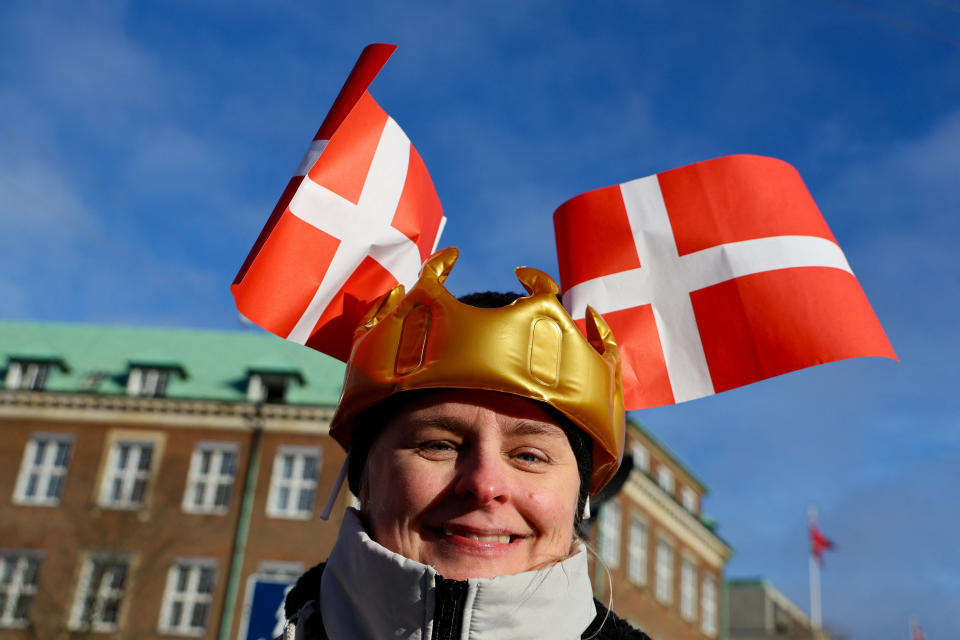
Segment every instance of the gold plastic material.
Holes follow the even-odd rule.
[[[434,253],[422,267],[419,280],[405,295],[402,285],[395,288],[371,309],[357,330],[345,378],[342,398],[331,425],[331,435],[347,450],[356,415],[396,393],[413,390],[449,388],[498,391],[550,404],[594,439],[591,496],[613,477],[623,454],[625,417],[621,384],[619,350],[605,321],[591,308],[586,309],[586,339],[557,299],[559,288],[551,277],[535,268],[519,267],[515,273],[529,294],[502,308],[477,308],[460,302],[442,286],[459,255],[455,247]]]

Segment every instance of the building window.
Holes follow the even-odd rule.
[[[673,548],[670,542],[660,537],[657,544],[655,572],[655,596],[661,603],[670,604],[673,598]]]
[[[28,616],[37,590],[37,576],[42,556],[37,552],[9,551],[4,550],[0,556],[0,627],[26,627],[29,622]]]
[[[275,456],[272,473],[270,491],[267,507],[267,515],[282,518],[308,518],[312,515],[320,463],[321,449],[314,447],[281,447]]]
[[[303,376],[298,372],[257,372],[251,371],[249,374],[247,390],[247,398],[249,402],[258,403],[283,403],[287,392],[292,382],[303,384]]]
[[[607,566],[611,568],[619,566],[620,554],[621,512],[619,501],[614,497],[600,507],[598,527],[599,527],[599,535],[598,540],[600,548],[600,557]]]
[[[680,585],[680,613],[683,618],[689,620],[696,620],[697,584],[697,569],[694,563],[690,558],[684,557],[681,564]]]
[[[631,447],[631,452],[633,467],[648,474],[650,467],[650,460],[649,453],[646,447],[640,443],[634,442]]]
[[[195,636],[204,634],[210,613],[215,573],[215,562],[208,560],[179,560],[172,565],[168,573],[159,626],[160,632],[181,635]]]
[[[193,451],[187,481],[187,486],[183,500],[183,510],[193,513],[211,513],[222,514],[228,511],[236,473],[237,445],[232,443],[199,443]]]
[[[663,465],[658,466],[657,481],[660,487],[669,494],[673,495],[674,489],[674,476],[671,470],[667,467]]]
[[[121,509],[137,509],[143,505],[150,476],[154,449],[153,441],[117,440],[113,445],[108,456],[107,464],[101,487],[100,505],[107,507]]]
[[[43,390],[52,364],[45,362],[11,361],[8,367],[5,380],[5,388],[13,390],[25,390],[38,391]]]
[[[634,514],[631,518],[628,546],[628,564],[627,571],[629,580],[637,585],[644,586],[647,581],[647,547],[648,539],[646,522]]]
[[[72,445],[72,437],[68,435],[50,434],[35,434],[26,446],[14,494],[15,503],[43,506],[56,506],[60,502],[67,473]]]
[[[702,578],[701,595],[701,629],[707,636],[715,636],[717,632],[717,603],[716,582],[712,575],[706,574]]]
[[[70,621],[70,628],[76,630],[89,630],[97,632],[112,632],[117,629],[121,604],[123,599],[128,571],[128,558],[124,556],[93,554],[86,558],[81,573]]]
[[[684,486],[681,491],[681,502],[684,508],[691,513],[696,514],[697,512],[697,495],[692,489]]]
[[[132,366],[128,374],[127,389],[128,395],[142,397],[161,397],[165,395],[170,376],[172,370],[167,368],[155,368]]]

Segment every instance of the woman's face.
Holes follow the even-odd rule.
[[[406,406],[389,422],[373,444],[366,463],[367,498],[363,508],[373,538],[383,546],[413,560],[433,566],[444,578],[461,579],[519,573],[565,557],[570,553],[579,484],[577,462],[566,436],[553,417],[532,400],[495,392],[454,390],[433,392]]]

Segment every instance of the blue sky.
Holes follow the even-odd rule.
[[[847,638],[903,638],[914,616],[932,640],[960,632],[960,549],[954,532],[960,524],[960,407],[957,326],[960,268],[954,244],[960,236],[960,5],[956,0],[781,0],[578,2],[263,3],[259,2],[5,2],[0,9],[0,317],[14,319],[225,328],[241,328],[227,287],[363,45],[382,40],[400,45],[371,92],[412,138],[430,170],[449,219],[442,244],[459,244],[463,255],[448,284],[457,294],[480,288],[516,289],[511,268],[524,263],[556,273],[551,217],[554,208],[577,193],[718,156],[752,152],[783,158],[799,169],[846,253],[902,361],[867,359],[826,365],[698,401],[636,414],[712,488],[707,507],[736,551],[728,575],[766,577],[800,605],[807,608],[806,508],[817,503],[824,532],[838,543],[823,572],[825,622]]]

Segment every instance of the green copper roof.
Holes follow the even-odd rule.
[[[234,401],[245,401],[249,371],[276,371],[301,376],[303,381],[292,381],[286,396],[286,403],[335,406],[339,399],[344,369],[343,363],[307,348],[259,331],[238,332],[184,329],[161,329],[100,325],[0,322],[0,387],[11,360],[28,359],[62,362],[68,370],[51,369],[45,388],[46,391],[125,395],[128,370],[133,365],[180,369],[170,379],[165,397],[177,398]]]

